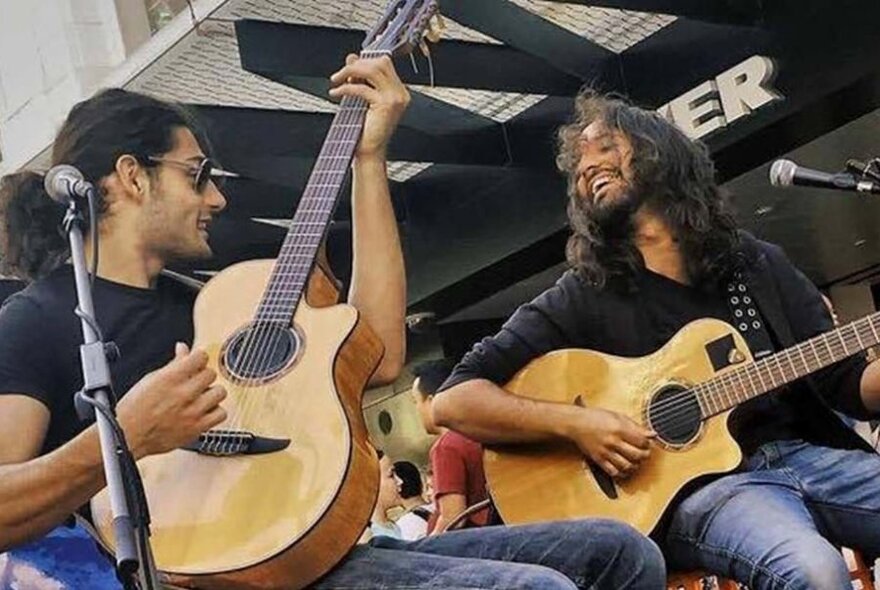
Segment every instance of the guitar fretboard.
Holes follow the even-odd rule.
[[[368,106],[363,98],[346,96],[342,100],[315,163],[273,269],[269,282],[256,312],[256,320],[289,324],[306,286],[320,247],[325,235],[360,138]],[[383,53],[363,52],[362,57],[375,57]]]
[[[880,313],[875,313],[827,333],[812,338],[792,347],[712,379],[693,388],[697,395],[704,418],[719,414],[740,404],[819,370],[864,350],[880,342]]]

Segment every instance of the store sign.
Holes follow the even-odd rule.
[[[771,86],[776,74],[775,64],[770,58],[755,55],[715,77],[715,79],[706,81],[658,109],[660,114],[677,125],[691,138],[701,138],[740,119],[769,104],[784,98]]]

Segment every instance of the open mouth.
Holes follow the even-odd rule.
[[[601,192],[614,181],[619,177],[613,173],[601,173],[594,177],[590,184],[590,192],[593,196],[595,198],[599,197]]]

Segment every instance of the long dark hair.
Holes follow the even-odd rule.
[[[735,219],[727,199],[716,183],[714,166],[704,144],[690,139],[679,129],[657,113],[636,107],[617,97],[602,96],[586,88],[576,98],[574,120],[559,130],[557,166],[568,178],[568,214],[572,232],[567,244],[567,258],[574,271],[589,283],[602,288],[608,283],[629,285],[634,272],[645,263],[632,242],[632,227],[621,228],[619,235],[607,236],[591,216],[589,206],[576,194],[577,166],[580,155],[579,135],[593,121],[601,121],[611,129],[620,131],[630,140],[633,149],[632,166],[637,191],[646,206],[664,219],[680,244],[690,280],[696,286],[709,287],[727,279],[739,262]]]
[[[420,472],[414,464],[408,461],[396,461],[393,466],[395,474],[399,477],[401,481],[400,492],[401,498],[406,499],[419,496],[423,493],[423,486]]]
[[[106,211],[105,191],[100,180],[113,173],[118,157],[131,155],[148,168],[154,165],[147,157],[166,153],[174,149],[174,131],[180,127],[190,128],[205,150],[209,149],[205,135],[192,116],[181,107],[144,95],[120,89],[107,89],[73,107],[54,141],[52,155],[52,165],[61,163],[73,165],[98,188],[97,214],[100,218]],[[42,175],[32,171],[21,171],[3,177],[0,181],[0,273],[33,280],[50,272],[68,258],[68,241],[59,229],[65,208],[50,199],[44,190]]]

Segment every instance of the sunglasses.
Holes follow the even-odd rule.
[[[216,186],[219,190],[223,185],[226,178],[239,178],[240,174],[225,170],[217,166],[211,159],[206,157],[197,162],[185,161],[169,158],[154,156],[148,156],[147,159],[151,162],[159,164],[167,164],[185,170],[193,179],[193,186],[196,191],[200,193],[204,191],[210,181]]]

